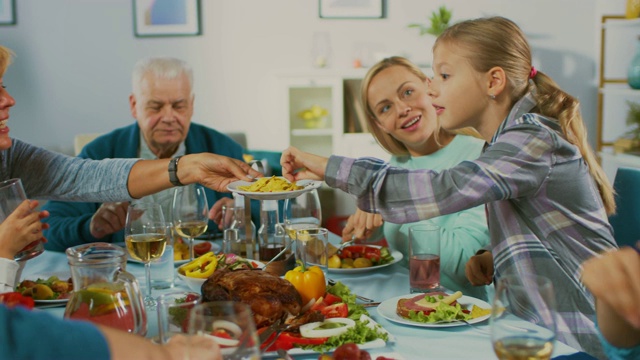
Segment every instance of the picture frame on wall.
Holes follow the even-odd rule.
[[[15,0],[0,0],[0,25],[14,25],[17,23],[16,18],[16,7]]]
[[[384,0],[319,0],[319,17],[329,19],[380,19],[385,17]]]
[[[201,0],[133,0],[134,32],[136,37],[155,37],[178,36],[194,36],[201,35]]]

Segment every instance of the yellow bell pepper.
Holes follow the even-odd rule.
[[[209,252],[182,266],[180,269],[184,272],[184,275],[188,277],[201,278],[207,278],[211,276],[217,268],[218,260],[216,256],[213,252]]]
[[[303,304],[307,304],[311,299],[318,299],[324,295],[326,291],[326,284],[323,271],[317,266],[312,266],[307,269],[303,266],[299,266],[287,272],[284,277],[287,280],[294,286],[301,296]]]

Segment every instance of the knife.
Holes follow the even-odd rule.
[[[277,349],[277,352],[280,357],[286,360],[296,360],[285,350],[281,349]]]
[[[283,320],[279,319],[271,325],[266,329],[259,335],[259,342],[261,345],[265,343],[275,331],[279,328],[282,321]]]

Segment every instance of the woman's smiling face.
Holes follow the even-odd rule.
[[[2,76],[0,74],[0,150],[5,150],[10,148],[12,144],[11,138],[9,136],[9,127],[5,126],[9,118],[9,108],[15,105],[15,101],[13,97],[9,94],[3,82]]]
[[[384,131],[399,141],[405,144],[411,155],[417,156],[425,154],[425,146],[428,140],[433,137],[436,129],[436,115],[427,92],[428,80],[423,80],[403,66],[390,66],[381,71],[371,80],[367,94],[369,103],[372,111],[376,117],[376,125]]]

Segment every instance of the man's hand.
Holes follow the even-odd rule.
[[[283,170],[283,176],[291,182],[305,179],[318,180],[324,180],[325,173],[324,173],[328,160],[328,158],[304,152],[294,147],[290,147],[283,152],[280,160]]]
[[[346,225],[342,232],[342,241],[348,241],[353,239],[358,240],[365,240],[372,235],[375,230],[382,226],[384,222],[380,214],[374,214],[365,212],[359,209],[357,209],[355,213],[349,217]]]
[[[93,216],[90,223],[90,232],[93,237],[100,239],[107,235],[112,234],[124,228],[126,220],[126,216],[129,205],[129,202],[111,202],[111,203],[103,203]]]
[[[478,286],[491,284],[494,272],[493,258],[490,251],[486,251],[482,253],[471,257],[466,264],[465,271],[466,276],[472,285]]]
[[[224,215],[229,219],[222,219],[223,214],[222,211],[223,206],[226,206],[228,210],[234,206],[234,199],[225,197],[223,197],[216,202],[211,208],[209,212],[209,219],[213,220],[214,222],[218,224],[218,228],[223,231],[224,225],[227,221],[233,217],[233,213],[228,211]]]

